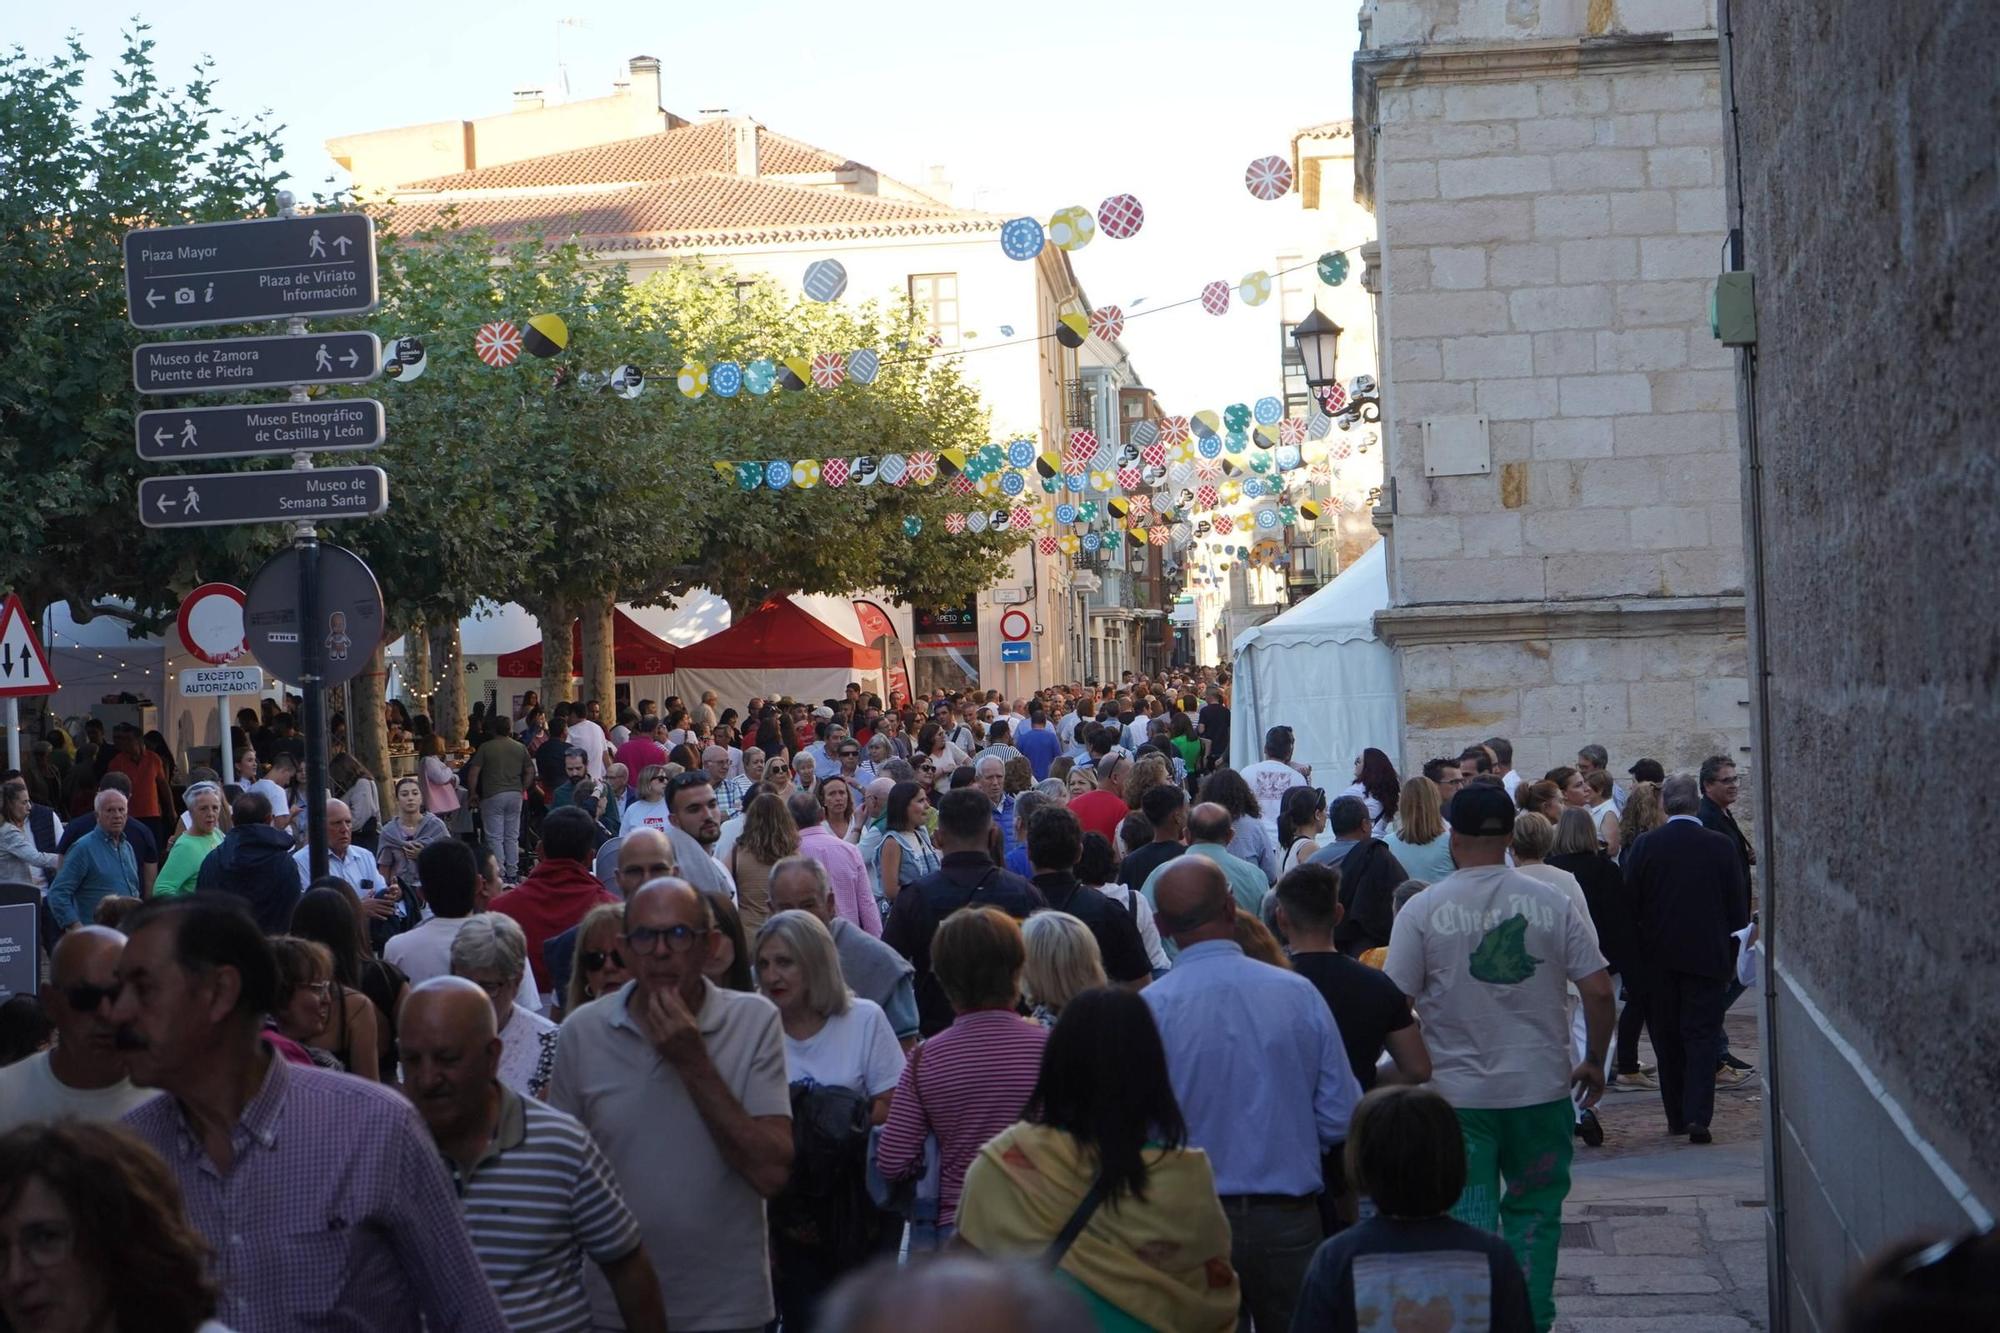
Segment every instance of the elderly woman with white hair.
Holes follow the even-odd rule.
[[[1022,926],[1026,955],[1022,986],[1033,1007],[1032,1017],[1045,1027],[1053,1027],[1064,1006],[1079,993],[1109,984],[1095,936],[1081,919],[1061,911],[1043,911],[1032,914]]]
[[[451,974],[474,982],[486,992],[494,1006],[502,1048],[497,1076],[500,1082],[521,1095],[542,1098],[553,1066],[559,1029],[546,1018],[515,1003],[527,971],[527,944],[522,928],[510,917],[489,911],[467,917],[453,938],[449,954]]]

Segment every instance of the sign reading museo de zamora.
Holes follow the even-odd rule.
[[[369,312],[377,303],[377,276],[373,221],[365,214],[328,214],[151,228],[130,232],[124,241],[125,277],[130,322],[138,328],[157,329]]]

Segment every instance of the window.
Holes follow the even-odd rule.
[[[914,314],[926,323],[934,346],[942,348],[956,348],[960,341],[960,325],[958,279],[955,273],[911,274],[908,281],[911,307]]]
[[[744,307],[756,289],[757,284],[755,280],[736,280],[733,285],[736,302],[736,308],[739,316],[742,312]]]

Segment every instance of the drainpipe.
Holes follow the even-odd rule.
[[[1757,346],[1740,348],[1737,358],[1737,402],[1742,458],[1748,624],[1752,662],[1752,712],[1758,809],[1757,842],[1762,881],[1758,920],[1763,959],[1760,976],[1763,1011],[1765,1177],[1770,1233],[1767,1261],[1768,1312],[1773,1333],[1788,1333],[1789,1288],[1788,1223],[1781,1145],[1785,1087],[1779,1073],[1780,1034],[1775,963],[1780,947],[1778,900],[1779,866],[1774,837],[1775,807],[1772,778],[1772,679],[1767,622],[1768,601],[1764,539],[1764,470],[1757,421]],[[1727,193],[1735,224],[1728,241],[1729,268],[1739,271],[1747,266],[1739,108],[1734,85],[1733,3],[1719,0],[1718,23],[1726,114]]]

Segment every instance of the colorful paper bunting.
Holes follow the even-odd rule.
[[[1080,206],[1069,206],[1058,210],[1050,219],[1046,231],[1048,241],[1062,250],[1072,252],[1088,245],[1095,235],[1096,224],[1089,210]]]
[[[1023,261],[1034,259],[1042,250],[1044,243],[1044,233],[1040,223],[1029,217],[1017,217],[1003,224],[1000,237],[1003,251],[1010,258]]]
[[[1144,223],[1144,210],[1139,201],[1131,194],[1117,194],[1103,199],[1096,214],[1099,226],[1107,237],[1114,239],[1126,239],[1138,233]]]
[[[1252,196],[1263,201],[1273,201],[1281,198],[1290,191],[1293,181],[1292,167],[1285,158],[1278,156],[1265,156],[1253,160],[1245,170],[1245,187]]]
[[[518,358],[522,349],[522,339],[519,329],[509,321],[501,320],[483,324],[477,331],[475,337],[475,354],[480,361],[489,367],[502,368],[512,365]]]

